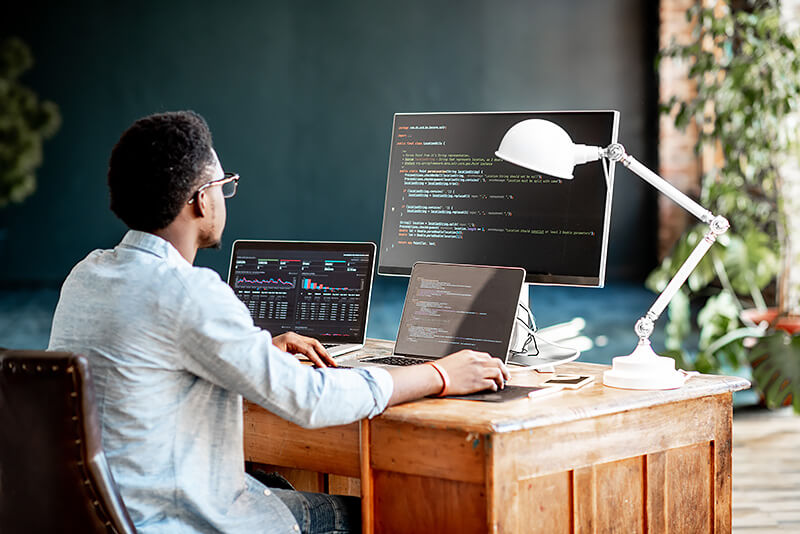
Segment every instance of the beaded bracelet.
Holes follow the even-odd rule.
[[[447,395],[450,384],[450,380],[447,372],[436,363],[434,362],[427,362],[427,364],[431,365],[438,373],[441,377],[443,382],[443,386],[440,392],[434,396],[441,397]]]

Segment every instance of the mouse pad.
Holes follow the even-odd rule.
[[[530,392],[548,388],[532,386],[522,386],[506,385],[504,389],[496,391],[487,390],[465,395],[448,395],[442,398],[455,399],[470,400],[488,402],[504,402],[527,397]]]

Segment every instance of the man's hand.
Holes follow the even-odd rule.
[[[446,393],[455,395],[471,393],[488,389],[496,390],[503,388],[510,375],[505,365],[499,360],[486,353],[467,350],[463,350],[435,361],[447,373],[450,383]],[[388,406],[418,399],[425,396],[439,393],[442,389],[442,379],[433,366],[426,364],[404,367],[395,367],[387,369],[393,378],[394,388]]]
[[[504,387],[506,381],[510,379],[509,371],[500,359],[492,357],[488,353],[469,350],[462,350],[451,355],[437,360],[437,364],[441,366],[448,374],[451,382],[446,394],[461,395],[491,389],[495,391]]]
[[[288,332],[272,338],[273,344],[280,349],[291,354],[301,354],[305,356],[315,365],[319,367],[325,367],[329,366],[336,367],[336,363],[319,341],[313,338],[299,335],[293,332]]]

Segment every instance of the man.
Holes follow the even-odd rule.
[[[486,354],[462,351],[438,361],[437,366],[422,365],[388,371],[381,369],[339,369],[318,341],[292,333],[275,336],[254,326],[246,307],[213,270],[191,266],[198,249],[219,246],[226,219],[225,198],[235,195],[239,175],[224,173],[214,149],[207,123],[193,111],[156,114],[136,121],[122,136],[111,153],[108,176],[112,211],[131,229],[115,249],[93,251],[73,269],[64,283],[54,317],[49,349],[84,353],[91,363],[105,451],[117,484],[139,532],[338,532],[359,528],[358,506],[342,498],[268,488],[244,472],[242,396],[303,427],[336,426],[379,414],[387,406],[442,392],[465,393],[502,386],[509,375],[502,363]],[[294,354],[304,354],[316,367],[300,364]]]

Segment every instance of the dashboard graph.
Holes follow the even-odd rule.
[[[233,259],[230,281],[236,295],[244,302],[257,325],[276,335],[288,331],[324,338],[348,337],[359,334],[362,316],[366,311],[373,257],[369,253],[318,250],[285,250],[277,251],[248,249],[239,251]]]
[[[236,281],[237,288],[239,286],[251,285],[256,286],[267,286],[272,285],[280,287],[285,287],[294,288],[296,284],[292,281],[286,281],[279,279],[260,279],[256,278],[252,279],[249,279],[245,277],[242,277]]]

